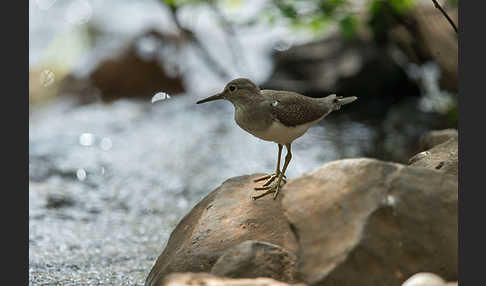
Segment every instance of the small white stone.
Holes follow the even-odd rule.
[[[412,157],[409,161],[409,164],[412,164],[414,162],[418,161],[418,160],[428,156],[432,154],[428,151],[424,151],[422,152],[421,152]]]
[[[392,206],[394,206],[396,204],[396,200],[395,197],[394,197],[391,195],[387,195],[386,200],[387,205]]]
[[[402,286],[444,286],[445,282],[442,278],[437,275],[433,273],[425,272],[420,272],[422,273],[417,273],[413,275],[402,284]]]
[[[154,103],[161,100],[166,100],[171,98],[167,93],[161,92],[159,92],[155,94],[152,98],[151,102]]]

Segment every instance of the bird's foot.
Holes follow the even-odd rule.
[[[282,185],[286,183],[286,181],[283,174],[278,174],[280,175],[275,175],[271,182],[270,179],[261,187],[255,187],[254,189],[258,191],[261,190],[265,190],[267,191],[263,193],[255,196],[252,196],[253,200],[255,200],[265,196],[269,194],[274,193],[274,195],[273,199],[275,200],[282,186]],[[272,184],[268,185],[276,178],[278,178],[278,180]]]
[[[262,186],[262,187],[266,187],[270,185],[275,179],[279,177],[280,173],[272,173],[274,174],[269,174],[258,178],[254,180],[254,182],[258,182],[263,180],[267,180],[266,181]],[[255,190],[263,190],[268,188],[255,187]],[[282,179],[285,183],[286,181],[286,177],[284,174]]]

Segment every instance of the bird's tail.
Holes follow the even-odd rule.
[[[357,97],[356,96],[346,97],[338,96],[337,99],[339,103],[340,106],[348,104],[355,101],[356,99],[357,101]]]

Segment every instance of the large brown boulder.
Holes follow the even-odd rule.
[[[165,92],[172,95],[182,93],[186,90],[184,80],[180,74],[170,72],[165,67],[170,60],[170,56],[175,56],[170,54],[163,57],[159,57],[156,52],[166,49],[176,51],[182,48],[183,42],[178,35],[162,34],[154,30],[150,30],[134,39],[126,48],[113,57],[105,59],[99,63],[89,76],[90,83],[101,92],[102,99],[108,101],[124,97],[135,98],[150,98],[158,92]],[[139,51],[142,41],[150,41],[154,50],[146,55]]]
[[[168,275],[164,278],[160,285],[161,286],[193,286],[197,285],[214,286],[287,286],[291,285],[298,286],[307,286],[304,284],[289,284],[275,280],[270,278],[244,279],[237,279],[225,278],[219,277],[205,273],[176,273]]]
[[[445,129],[447,130],[433,131],[428,133],[421,138],[421,144],[422,148],[432,147],[431,149],[421,152],[412,157],[408,163],[412,166],[421,167],[439,170],[447,174],[458,176],[458,135],[456,130],[452,129]]]
[[[286,282],[297,282],[297,270],[296,255],[288,251],[277,245],[261,241],[250,240],[241,243],[225,251],[223,255],[218,260],[211,269],[211,273],[221,277],[240,278],[250,278],[267,277]]]
[[[439,171],[416,167],[412,167],[370,159],[349,159],[329,163],[312,173],[289,181],[283,190],[282,207],[298,239],[299,247],[298,256],[300,277],[307,283],[314,285],[374,285],[399,285],[414,273],[421,272],[434,272],[449,281],[458,280],[457,265],[457,207],[458,189],[457,178]]]
[[[256,240],[268,242],[279,246],[291,253],[296,253],[297,243],[281,208],[280,199],[273,200],[271,195],[255,201],[251,199],[253,188],[257,185],[253,181],[259,175],[247,175],[230,179],[224,182],[220,187],[213,191],[193,208],[178,224],[170,237],[166,247],[157,260],[146,280],[146,286],[153,286],[160,285],[165,275],[172,272],[209,272],[220,256],[228,249],[248,240]]]

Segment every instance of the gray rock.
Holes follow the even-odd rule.
[[[426,271],[436,273],[450,281],[457,281],[457,207],[458,189],[457,178],[439,171],[407,166],[370,159],[351,159],[332,162],[311,173],[289,181],[283,189],[282,207],[296,234],[299,244],[299,274],[303,281],[312,285],[399,285],[414,273]]]
[[[457,177],[458,173],[458,140],[457,131],[453,130],[444,130],[438,131],[431,132],[422,137],[421,144],[424,147],[432,147],[431,149],[417,154],[409,160],[409,164],[413,166],[439,170],[447,174],[453,175]]]
[[[166,247],[157,260],[146,280],[146,286],[159,285],[166,274],[173,272],[209,272],[220,256],[228,249],[246,240],[259,240],[275,244],[294,254],[297,248],[297,243],[284,215],[281,208],[280,198],[274,200],[269,196],[255,201],[251,199],[253,188],[257,185],[252,181],[260,175],[246,175],[227,180],[222,185],[207,196],[200,202],[180,221],[171,235]]]
[[[290,283],[296,281],[297,269],[296,258],[295,254],[289,252],[277,245],[261,241],[250,240],[239,244],[227,250],[217,261],[212,268],[211,273],[221,277],[240,278],[250,278],[267,277]]]
[[[443,130],[437,130],[431,131],[427,133],[420,138],[420,147],[421,151],[424,151],[432,148],[438,145],[447,141],[452,138],[458,138],[458,131],[455,129],[445,129]]]

